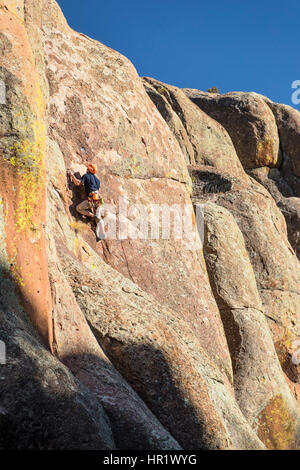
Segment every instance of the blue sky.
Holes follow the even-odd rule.
[[[296,0],[216,0],[212,1],[192,0],[85,0],[57,0],[71,27],[93,38],[122,53],[132,61],[141,76],[149,76],[180,87],[187,87],[205,90],[216,85],[222,93],[229,91],[253,91],[264,94],[273,100],[291,105],[292,82],[300,79],[299,55],[300,35],[300,2]],[[293,105],[300,110],[300,105]]]

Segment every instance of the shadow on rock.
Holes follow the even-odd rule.
[[[185,393],[181,390],[181,385],[174,380],[172,372],[164,355],[161,351],[147,344],[123,344],[112,338],[105,337],[100,340],[99,335],[93,328],[94,333],[98,338],[106,353],[116,368],[122,375],[155,415],[162,425],[166,428],[185,450],[206,449],[212,449],[210,432],[207,428],[205,412],[195,409]],[[103,405],[111,421],[114,419],[107,408]],[[153,366],[148,367],[152,362]]]
[[[68,188],[71,192],[72,190],[72,195],[71,199],[72,203],[73,204],[69,205],[69,210],[72,216],[77,219],[84,221],[86,221],[86,218],[85,218],[79,214],[76,210],[77,205],[81,202],[86,199],[85,191],[83,186],[77,186],[72,182],[70,177],[68,177]],[[79,172],[77,172],[73,174],[77,179],[81,179],[81,176]]]
[[[0,366],[1,379],[0,402],[0,450],[102,450],[115,448],[108,419],[98,401],[90,391],[76,380],[68,370],[55,358],[43,348],[39,342],[23,330],[16,330],[14,323],[9,324],[0,311],[1,340],[5,342],[7,350],[7,363]]]

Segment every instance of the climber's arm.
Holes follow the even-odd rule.
[[[73,182],[76,186],[80,186],[82,183],[82,181],[77,178],[76,178],[74,174],[73,175],[72,173],[71,178]]]
[[[70,169],[69,171],[68,169],[67,173],[71,180],[76,186],[81,186],[79,185],[83,184],[82,180],[77,178]]]

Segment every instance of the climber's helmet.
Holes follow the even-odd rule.
[[[92,164],[94,163],[90,163],[87,165],[87,169],[89,173],[94,174],[95,174],[97,170],[96,165]]]

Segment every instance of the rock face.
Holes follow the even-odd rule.
[[[293,198],[300,198],[299,161],[300,121],[300,113],[295,109],[285,105],[274,103],[267,98],[256,93],[244,93],[240,92],[228,93],[223,95],[207,93],[191,89],[184,89],[186,95],[204,111],[224,126],[230,135],[237,153],[246,171],[270,191],[286,219],[289,240],[299,258],[299,229],[300,223],[298,201]]]
[[[197,338],[187,323],[177,318],[175,314],[163,307],[129,280],[120,275],[116,276],[114,270],[90,253],[91,258],[86,264],[86,268],[66,254],[60,254],[64,271],[74,292],[79,305],[84,312],[98,340],[107,354],[118,369],[162,423],[172,434],[184,449],[262,448],[261,444],[248,425],[236,404],[229,385],[217,368],[209,359]],[[97,274],[90,266],[97,262],[96,268]]]
[[[289,160],[291,168],[290,176],[296,178],[300,178],[300,160],[299,156],[300,134],[300,116],[299,111],[289,106],[271,102],[270,100],[266,100],[267,103],[274,115],[277,125],[280,138],[280,143],[286,160]],[[294,186],[295,186],[294,190],[297,191],[297,196],[300,197],[299,180],[295,180]]]
[[[272,112],[261,96],[255,93],[251,93],[233,92],[222,95],[211,93],[206,93],[191,89],[184,89],[186,95],[206,113],[224,126],[231,138],[238,155],[245,169],[250,169],[265,166],[273,167],[280,164],[279,141],[278,132],[275,119]]]
[[[74,378],[68,369],[47,351],[43,346],[16,297],[13,283],[5,266],[1,255],[0,284],[0,312],[1,340],[6,344],[6,364],[1,363],[0,431],[0,450],[37,450],[88,449],[93,450],[100,449],[104,450],[115,449],[115,445],[109,420],[98,400],[83,384]]]
[[[287,171],[287,176],[284,176],[284,172],[283,169],[271,169],[267,167],[252,170],[250,174],[261,184],[268,190],[276,202],[283,215],[284,215],[287,226],[288,238],[299,260],[300,257],[300,197],[295,197],[293,187],[298,188],[292,184],[297,178],[293,176],[291,179],[291,173]],[[285,160],[287,164],[289,160]]]
[[[300,113],[295,109],[285,105],[274,103],[265,98],[266,102],[272,111],[276,120],[277,125],[280,138],[280,145],[282,150],[283,160],[279,171],[269,171],[266,169],[260,173],[255,170],[253,176],[267,188],[273,196],[286,219],[289,239],[299,259],[300,256],[300,205],[300,178],[299,155],[300,131]]]
[[[232,120],[222,123],[218,96],[202,98],[209,108],[203,111],[181,90],[149,78],[140,80],[132,64],[117,52],[69,28],[55,0],[0,0],[0,82],[5,88],[5,100],[0,103],[0,308],[1,338],[7,349],[7,364],[1,365],[1,378],[5,379],[0,398],[0,425],[1,433],[0,448],[7,449],[245,449],[299,449],[300,430],[299,386],[299,369],[291,360],[293,341],[299,337],[299,262],[288,241],[285,222],[276,205],[282,203],[245,173],[243,166],[259,180],[258,167],[280,167],[279,141],[288,131],[267,100],[254,94],[229,94],[228,101]],[[96,163],[110,220],[119,219],[114,233],[103,241],[96,240],[93,225],[77,215],[75,207],[85,196],[67,180],[67,168],[82,174],[88,161]],[[287,138],[282,161],[290,161],[288,182],[297,212],[297,145],[290,147]],[[170,235],[154,231],[160,226],[150,224],[153,207],[161,208],[172,206]],[[191,202],[204,204],[204,250],[197,229],[199,225]],[[178,232],[185,209],[190,212],[191,232]]]
[[[258,291],[272,332],[275,345],[286,373],[290,377],[290,366],[294,371],[292,375],[296,384],[299,380],[296,366],[291,363],[291,346],[299,337],[299,290],[300,268],[299,263],[287,239],[286,225],[283,217],[269,193],[254,180],[250,180],[247,186],[238,180],[227,176],[227,188],[224,184],[224,175],[217,174],[214,169],[205,168],[191,169],[194,181],[194,197],[195,201],[209,200],[229,210],[234,217],[243,234],[247,250],[255,275]],[[205,190],[208,178],[214,179],[215,185]],[[246,292],[251,293],[248,283]],[[217,184],[218,179],[222,184]]]
[[[5,104],[1,103],[1,141],[0,145],[1,159],[0,195],[3,203],[6,228],[6,251],[27,310],[31,310],[29,315],[47,344],[51,338],[51,327],[48,323],[48,314],[51,304],[45,245],[45,232],[44,227],[46,207],[45,167],[46,127],[45,115],[46,106],[27,33],[20,19],[16,15],[16,11],[10,10],[11,2],[0,2],[1,9],[0,26],[1,33],[0,37],[1,59],[0,79],[5,87]],[[35,280],[33,286],[32,275]]]
[[[230,138],[223,127],[192,103],[181,89],[167,85],[151,78],[143,78],[146,91],[168,124],[175,136],[186,158],[188,164],[203,164],[215,167],[221,171],[229,172],[233,175],[238,175],[242,178],[245,176]]]
[[[243,236],[234,218],[229,211],[213,203],[205,203],[205,235],[204,252],[212,287],[221,313],[233,363],[235,393],[238,402],[244,414],[253,426],[259,423],[257,432],[260,437],[266,432],[266,423],[261,424],[262,411],[272,407],[273,401],[278,402],[278,406],[272,409],[273,426],[269,426],[267,433],[269,446],[276,447],[289,447],[293,446],[295,428],[290,427],[297,415],[297,408],[291,398],[288,386],[283,377],[282,372],[264,314],[263,308],[257,287],[254,272],[245,245]],[[234,274],[238,271],[240,273],[238,277]]]
[[[190,204],[189,191],[190,181],[184,157],[176,140],[149,98],[132,64],[118,53],[69,29],[50,29],[46,34],[40,30],[40,35],[45,65],[45,72],[49,82],[49,138],[59,146],[66,166],[81,172],[85,171],[84,163],[91,159],[98,165],[103,197],[111,206],[111,211],[121,213],[120,197],[126,205],[141,204],[149,213],[153,204]],[[94,246],[111,266],[132,280],[144,290],[181,315],[185,314],[198,332],[204,346],[224,370],[229,371],[231,366],[223,328],[215,301],[210,290],[201,252],[188,250],[183,240],[130,240],[126,236],[120,240],[109,239],[101,246]],[[72,188],[67,195],[66,206],[71,206],[71,211],[79,196]],[[47,24],[50,11],[46,9],[42,13],[42,24]],[[125,223],[135,216],[129,213],[124,215]],[[51,166],[54,157],[52,153],[48,158]],[[74,51],[70,54],[70,43]],[[65,178],[62,182],[64,188],[66,183]]]

